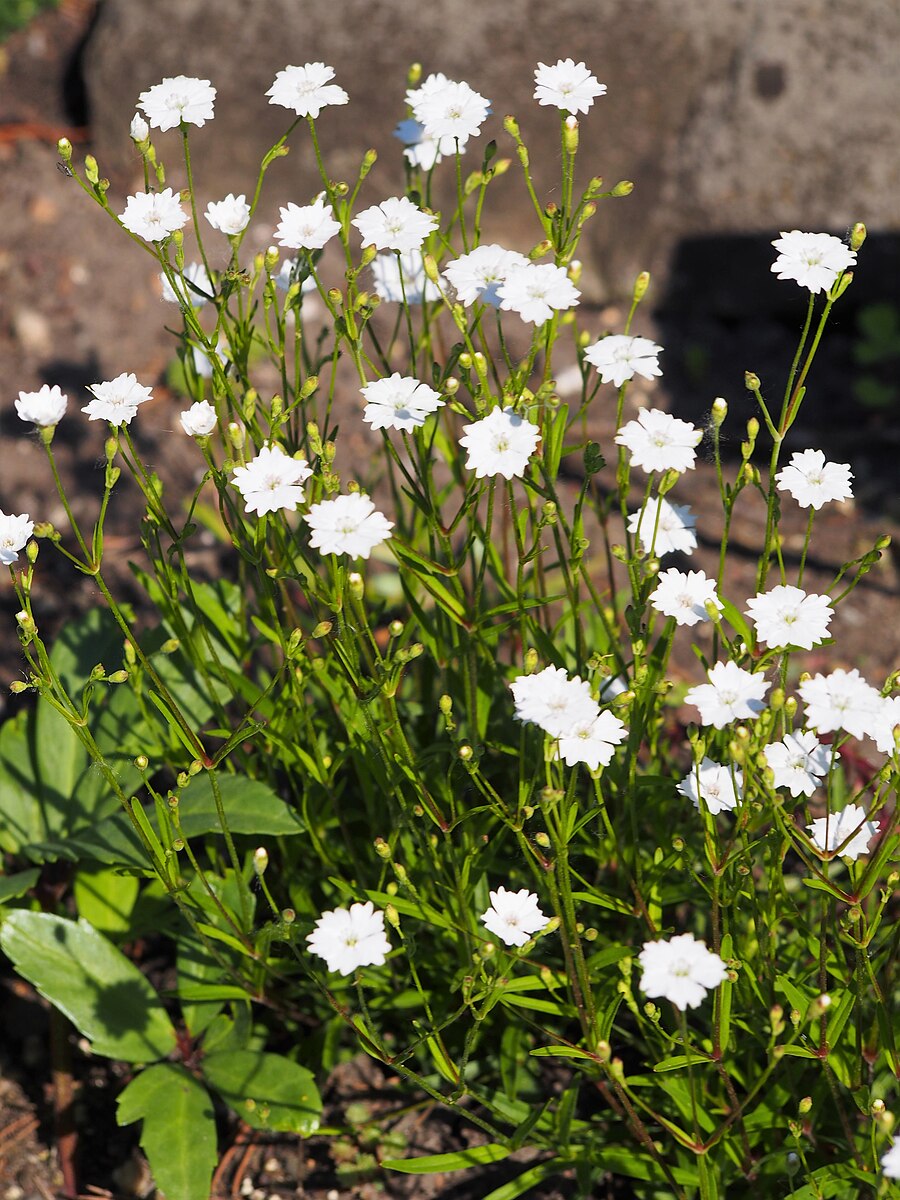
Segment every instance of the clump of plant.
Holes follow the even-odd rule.
[[[519,122],[503,120],[510,160],[489,141],[476,168],[465,171],[490,103],[465,83],[411,73],[402,138],[407,186],[389,199],[366,195],[371,151],[352,182],[332,179],[318,129],[348,96],[321,62],[279,71],[268,100],[294,114],[285,135],[265,154],[252,195],[230,195],[200,211],[189,151],[194,128],[214,119],[215,87],[181,75],[142,92],[130,132],[143,161],[145,189],[115,203],[95,161],[58,147],[74,183],[159,264],[165,296],[180,313],[181,424],[206,471],[188,500],[172,502],[140,451],[153,389],[128,372],[92,386],[84,414],[107,425],[104,486],[93,529],[79,524],[55,466],[53,438],[68,401],[56,387],[19,395],[18,416],[37,427],[68,521],[62,530],[24,514],[0,515],[0,551],[19,599],[18,629],[35,706],[0,728],[1,845],[9,860],[0,942],[18,970],[102,1053],[134,1065],[118,1109],[121,1122],[142,1121],[142,1144],[166,1195],[203,1200],[215,1165],[219,1100],[254,1128],[311,1133],[322,1107],[314,1080],[360,1046],[419,1096],[447,1107],[477,1131],[469,1148],[420,1158],[344,1137],[347,1170],[418,1171],[481,1170],[527,1148],[529,1163],[485,1200],[511,1200],[566,1170],[586,1197],[600,1180],[626,1180],[635,1197],[830,1196],[885,1192],[900,1174],[900,1144],[890,1139],[897,1086],[897,677],[871,684],[842,660],[830,623],[888,541],[842,567],[821,595],[803,589],[817,511],[852,496],[852,471],[812,448],[782,460],[832,308],[846,289],[866,234],[783,233],[773,270],[809,293],[795,358],[778,393],[745,376],[758,405],[733,472],[718,455],[728,405],[715,399],[706,430],[629,397],[633,378],[656,379],[662,347],[632,330],[650,278],[639,276],[624,326],[608,331],[581,317],[577,252],[584,225],[632,188],[578,175],[579,122],[607,89],[572,59],[537,68],[535,99],[559,113],[561,179],[550,204],[537,195]],[[104,523],[124,472],[144,496],[141,619],[116,597],[104,574]],[[95,581],[106,606],[69,625],[51,650],[41,635],[40,555],[49,547]],[[535,244],[515,249],[481,240],[492,180],[516,167],[534,212]],[[688,569],[699,538],[682,484],[704,439],[716,467],[721,512],[701,514],[720,546],[710,570]],[[274,205],[264,193],[266,171],[304,127],[320,176],[314,195]],[[728,541],[735,511],[755,501],[765,510],[753,595],[734,583]],[[176,965],[174,986],[160,996],[122,950],[147,929],[166,940]],[[211,580],[191,571],[191,546],[208,530],[232,550],[232,571]],[[801,553],[788,557],[780,529],[783,505],[808,512]],[[252,220],[275,222],[274,247],[250,256],[243,245]],[[173,190],[160,152],[180,140],[186,188]],[[363,461],[342,458],[341,435],[354,426],[372,449]],[[39,877],[47,863],[68,863],[69,885],[49,893]],[[615,412],[615,435],[598,445],[590,413]],[[450,171],[456,199],[435,212],[435,180]],[[832,660],[828,672],[805,673],[803,653],[815,649]],[[694,678],[670,665],[681,645],[693,648]],[[264,362],[276,370],[277,395],[255,383]]]

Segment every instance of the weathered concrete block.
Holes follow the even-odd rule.
[[[413,60],[467,82],[493,100],[494,115],[467,155],[470,170],[478,166],[486,139],[496,137],[502,155],[512,150],[501,116],[515,112],[538,165],[539,194],[553,200],[558,152],[557,113],[532,101],[534,65],[568,56],[583,60],[610,90],[580,122],[582,175],[635,181],[631,199],[605,202],[589,227],[585,284],[598,297],[624,286],[640,268],[663,269],[675,241],[706,232],[800,228],[838,230],[859,218],[878,230],[900,226],[900,157],[890,151],[900,140],[900,88],[894,53],[900,41],[900,8],[894,0],[860,0],[852,6],[832,0],[719,0],[562,0],[505,4],[458,0],[435,0],[415,10],[400,0],[337,0],[329,6],[302,0],[153,0],[106,0],[87,52],[86,72],[97,152],[104,171],[126,184],[136,165],[126,130],[139,92],[169,74],[208,76],[219,90],[216,120],[192,136],[199,184],[205,197],[250,190],[261,152],[284,132],[289,114],[267,104],[264,93],[283,66],[317,60],[331,64],[352,99],[347,106],[324,111],[318,125],[329,168],[335,178],[354,179],[363,150],[372,145],[381,157],[362,194],[369,203],[398,192],[402,179],[401,149],[390,133],[402,116],[406,69]],[[485,234],[525,249],[541,237],[515,166],[492,190]],[[290,156],[272,166],[261,211],[275,223],[279,202],[306,202],[318,185],[308,135],[300,128]],[[158,140],[174,161],[179,148],[171,133]]]

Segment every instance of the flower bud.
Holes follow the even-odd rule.
[[[120,684],[126,682],[128,678],[128,672],[123,669],[112,673],[108,677],[108,682],[112,684]]]
[[[612,190],[611,195],[614,197],[622,197],[631,194],[634,188],[634,183],[626,180],[617,183]]]
[[[577,152],[579,141],[579,124],[577,119],[574,115],[569,115],[564,122],[563,137],[563,142],[565,149],[568,154],[573,155]]]
[[[256,875],[260,877],[264,874],[268,866],[269,860],[268,851],[263,847],[259,847],[254,851],[253,858],[253,868]]]
[[[426,253],[423,257],[423,264],[425,273],[428,279],[437,285],[440,285],[440,275],[436,261],[433,255]]]
[[[229,443],[236,449],[240,450],[244,446],[245,434],[243,427],[236,422],[230,422],[227,427],[227,434]]]
[[[850,250],[857,251],[862,247],[867,235],[867,228],[862,222],[858,222],[853,225],[850,235]]]
[[[364,593],[364,581],[361,574],[355,571],[348,574],[348,586],[352,597],[357,600],[362,600]]]
[[[643,271],[636,278],[633,290],[633,302],[638,303],[642,300],[649,288],[651,277],[649,272]]]
[[[89,182],[96,185],[99,181],[99,168],[96,158],[92,155],[88,154],[85,158],[84,167],[85,171],[85,175]]]
[[[443,694],[440,698],[439,703],[440,712],[445,716],[449,716],[452,712],[453,702],[451,697],[447,694]]]
[[[727,416],[728,408],[727,401],[722,397],[717,397],[712,404],[710,417],[712,424],[715,429],[719,429],[724,422]]]
[[[545,239],[532,248],[527,257],[533,261],[546,255],[552,248],[552,241]]]
[[[285,908],[281,914],[282,919],[286,925],[292,924],[296,919],[296,911],[292,908]]]
[[[20,694],[27,690],[28,684],[20,680],[10,682],[9,689],[12,694]]]
[[[66,164],[70,163],[73,155],[73,146],[68,138],[62,137],[57,142],[57,151],[62,161]]]
[[[148,123],[140,113],[135,113],[130,124],[130,137],[137,145],[145,142],[149,139],[150,133],[150,129]]]
[[[473,757],[474,752],[472,746],[465,744],[459,747],[458,754],[459,758],[464,762],[469,762]]]
[[[812,1108],[812,1098],[809,1096],[805,1096],[800,1101],[798,1105],[798,1111],[799,1115],[804,1116],[810,1112]]]
[[[503,124],[504,130],[514,138],[519,138],[519,127],[515,117],[511,115],[504,116]]]

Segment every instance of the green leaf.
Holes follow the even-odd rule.
[[[247,834],[257,836],[285,836],[304,832],[304,826],[298,815],[266,783],[239,775],[219,775],[218,780],[220,793],[229,828],[233,834]],[[194,778],[181,797],[178,811],[183,831],[188,838],[221,831],[209,775],[204,773]]]
[[[175,1045],[175,1031],[157,995],[140,971],[107,939],[83,920],[76,922],[52,914],[17,910],[8,917],[0,931],[0,945],[19,971],[88,1038],[95,1053],[129,1062],[146,1062],[166,1057]]]
[[[562,1045],[551,1045],[530,1050],[530,1056],[564,1058],[586,1060],[596,1064],[600,1062],[597,1056],[577,1047]]]
[[[78,914],[100,932],[108,936],[122,935],[129,931],[131,915],[141,886],[137,877],[98,867],[80,867],[77,873],[73,888]]]
[[[120,1126],[143,1120],[140,1142],[149,1162],[158,1190],[174,1200],[208,1200],[212,1175],[218,1159],[215,1121],[211,1099],[205,1088],[180,1064],[160,1063],[149,1067],[134,1078],[118,1097],[117,1119]]]
[[[33,868],[0,878],[0,905],[4,904],[11,900],[19,898],[34,886],[40,876],[40,868]]]
[[[382,1161],[383,1168],[406,1174],[432,1174],[466,1169],[474,1166],[501,1161],[509,1156],[510,1150],[506,1147],[495,1142],[466,1150],[407,1159],[390,1159]]]
[[[244,1121],[254,1128],[296,1133],[308,1136],[318,1128],[323,1104],[311,1073],[291,1060],[276,1054],[245,1050],[209,1054],[203,1061],[203,1072],[209,1083]]]

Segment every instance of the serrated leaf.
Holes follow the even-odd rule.
[[[155,991],[138,969],[106,938],[82,919],[77,922],[52,914],[17,910],[8,917],[0,931],[0,945],[19,971],[40,993],[64,1014],[91,1043],[95,1053],[129,1062],[147,1062],[166,1057],[176,1044],[175,1031]]]
[[[432,1174],[466,1169],[475,1166],[501,1161],[509,1156],[511,1150],[495,1142],[465,1150],[406,1159],[389,1159],[382,1162],[382,1168],[406,1174]]]
[[[120,1126],[143,1121],[140,1143],[148,1159],[158,1190],[173,1200],[208,1200],[212,1175],[218,1160],[215,1121],[211,1099],[205,1088],[180,1064],[160,1063],[149,1067],[134,1078],[118,1097],[117,1119]]]
[[[203,1061],[203,1072],[210,1084],[242,1119],[254,1128],[296,1133],[306,1136],[318,1129],[322,1108],[322,1102],[311,1072],[291,1060],[276,1054],[244,1050],[209,1054]]]

